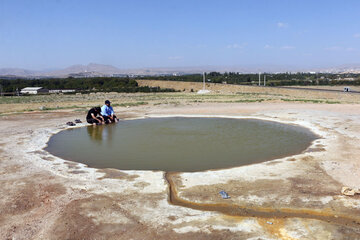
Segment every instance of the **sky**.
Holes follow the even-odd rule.
[[[12,67],[39,70],[62,68],[75,64],[86,64],[90,63],[109,64],[119,68],[172,67],[220,66],[255,66],[268,65],[310,67],[321,67],[360,63],[360,1],[353,0],[216,0],[88,0],[0,0],[0,68]]]

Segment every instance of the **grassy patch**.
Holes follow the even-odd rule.
[[[330,104],[339,104],[342,102],[336,101],[327,101],[329,100],[325,101],[325,103]]]
[[[84,109],[87,107],[76,106],[78,105],[73,105],[73,106],[57,107],[44,107],[38,110],[45,111],[59,110],[64,109]],[[30,111],[29,109],[28,111]]]
[[[178,101],[170,101],[169,104],[179,105],[181,103]]]
[[[147,102],[139,101],[141,102],[133,102],[123,103],[119,104],[119,103],[112,104],[113,107],[118,107],[116,106],[124,107],[131,106],[129,107],[133,106],[146,105],[149,103]]]
[[[290,102],[297,102],[314,103],[318,103],[335,104],[339,104],[342,102],[338,101],[322,100],[314,99],[316,100],[306,99],[286,99],[282,98],[281,100],[283,101]]]
[[[283,101],[290,102],[304,102],[309,103],[307,102],[314,103],[321,103],[325,102],[322,100],[318,100],[302,99],[286,99],[282,98],[281,100]]]
[[[265,100],[263,99],[239,99],[241,100],[236,100],[233,102],[238,103],[244,103],[257,102],[261,102]]]

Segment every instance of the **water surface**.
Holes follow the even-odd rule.
[[[232,167],[261,162],[299,153],[305,150],[317,136],[307,129],[301,127],[273,122],[251,119],[205,118],[188,118],[172,117],[170,118],[154,118],[120,121],[119,123],[101,126],[91,126],[66,130],[52,136],[49,141],[46,150],[53,154],[62,158],[86,164],[91,167],[106,168],[115,168],[125,170],[152,170],[175,171],[197,171]]]

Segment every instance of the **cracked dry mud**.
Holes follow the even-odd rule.
[[[360,148],[360,109],[358,105],[285,104],[213,104],[182,105],[175,107],[138,107],[129,109],[121,108],[116,109],[121,117],[132,118],[156,115],[167,116],[175,114],[195,114],[225,116],[247,116],[302,125],[310,128],[321,136],[308,150],[301,154],[258,164],[229,169],[189,173],[169,173],[145,171],[122,171],[114,169],[94,169],[81,164],[63,160],[42,150],[51,135],[65,128],[65,122],[84,117],[75,112],[27,113],[1,116],[0,163],[0,239],[360,239],[360,196],[347,197],[340,194],[341,186],[360,187]],[[221,189],[227,191],[232,199],[223,200],[218,193]]]

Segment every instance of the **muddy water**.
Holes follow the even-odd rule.
[[[261,162],[299,153],[305,150],[317,136],[310,131],[301,127],[266,121],[251,119],[200,118],[155,118],[121,121],[116,124],[102,126],[78,128],[63,131],[51,137],[46,150],[53,154],[62,158],[87,164],[92,167],[105,168],[115,168],[125,170],[152,170],[175,171],[197,171],[232,167]]]

